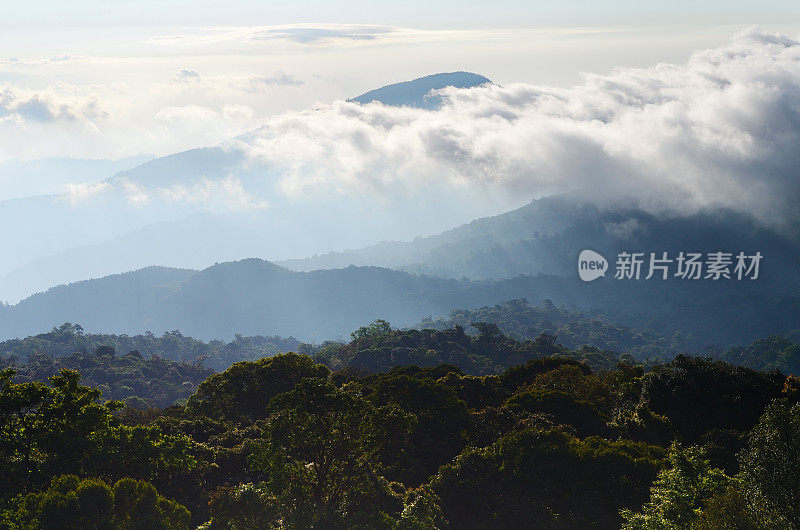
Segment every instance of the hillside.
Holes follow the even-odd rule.
[[[64,158],[47,158],[31,160],[8,160],[0,163],[0,201],[31,196],[63,193],[69,185],[77,185],[99,182],[119,172],[142,164],[153,157],[146,155],[137,155],[116,160]]]
[[[372,90],[352,99],[347,100],[364,104],[374,102],[379,102],[385,105],[396,106],[407,106],[428,109],[437,109],[441,104],[441,97],[429,94],[432,91],[442,89],[446,87],[469,88],[486,84],[491,84],[490,80],[482,76],[467,72],[452,72],[435,74],[404,82],[396,83]]]
[[[473,309],[523,297],[538,304],[545,300],[592,313],[602,312],[619,325],[652,330],[665,337],[693,335],[696,345],[744,345],[759,337],[791,332],[797,328],[800,297],[796,291],[764,281],[689,282],[680,280],[622,281],[609,278],[586,284],[574,276],[538,275],[491,281],[457,280],[416,274],[375,267],[355,267],[307,272],[294,272],[262,260],[250,259],[216,265],[200,271],[153,267],[134,272],[61,286],[28,298],[16,305],[0,307],[0,338],[11,338],[31,335],[67,322],[78,322],[89,330],[107,333],[161,333],[174,330],[202,339],[232,339],[234,334],[291,336],[303,341],[319,341],[344,337],[352,331],[381,317],[398,327],[411,326],[427,316],[444,315],[456,308]]]
[[[410,242],[386,242],[361,249],[279,262],[292,270],[309,270],[344,267],[351,265],[372,265],[455,278],[511,278],[521,274],[539,274],[572,275],[580,251],[589,248],[611,257],[621,252],[667,252],[671,255],[696,249],[722,249],[759,251],[770,260],[762,276],[777,284],[797,286],[800,280],[800,238],[797,234],[778,231],[763,225],[747,215],[724,209],[713,209],[691,213],[674,212],[655,215],[638,208],[595,205],[572,195],[558,195],[541,198],[507,213],[479,219],[433,236],[416,239]]]
[[[77,176],[65,165],[42,164],[41,170],[59,182],[71,181],[71,187],[20,199],[0,201],[0,246],[14,249],[0,264],[0,301],[15,302],[52,286],[159,265],[181,268],[204,268],[214,263],[256,256],[271,260],[282,260],[348,248],[360,248],[384,239],[410,239],[421,234],[433,234],[479,216],[498,213],[519,202],[485,204],[485,194],[468,189],[454,190],[432,181],[418,190],[388,190],[380,200],[366,201],[356,193],[287,193],[286,169],[259,154],[261,144],[281,139],[280,131],[265,126],[214,145],[185,150],[137,164],[116,164],[116,171],[94,180],[95,170]],[[432,103],[424,97],[430,90],[447,86],[473,86],[489,81],[481,76],[458,72],[431,76],[392,87],[378,89],[388,104]],[[34,169],[10,163],[7,177],[0,166],[0,178],[22,178]],[[62,166],[66,167],[63,175],[52,174]]]
[[[302,343],[292,337],[264,336],[235,336],[232,341],[212,340],[205,342],[185,335],[174,329],[157,336],[149,332],[142,334],[102,334],[85,332],[79,324],[65,323],[47,332],[16,339],[11,339],[0,342],[0,358],[4,358],[8,363],[23,363],[37,355],[45,354],[58,359],[82,352],[93,352],[99,349],[112,349],[120,354],[136,350],[145,358],[156,357],[183,363],[199,363],[212,370],[223,371],[235,362],[248,361],[289,351],[296,351]]]
[[[692,334],[684,335],[677,330],[671,334],[663,334],[648,328],[629,327],[613,320],[603,313],[587,313],[574,308],[554,305],[551,300],[545,300],[541,307],[531,306],[526,299],[505,301],[500,304],[472,309],[453,309],[447,316],[424,319],[413,328],[443,330],[459,325],[470,333],[478,333],[477,329],[472,328],[473,323],[495,324],[504,334],[519,340],[534,340],[541,334],[553,335],[559,343],[574,351],[585,344],[602,350],[611,350],[632,355],[638,359],[670,359],[680,353],[701,353],[705,345],[698,342]]]
[[[82,375],[82,382],[88,386],[99,389],[106,400],[118,400],[136,409],[164,408],[186,399],[195,392],[198,385],[214,372],[198,362],[180,362],[168,360],[155,355],[146,356],[137,350],[118,352],[110,346],[100,346],[91,351],[75,351],[69,355],[61,357],[54,356],[50,353],[37,353],[29,356],[22,362],[0,356],[0,371],[10,369],[15,370],[14,382],[18,383],[47,382],[65,370],[79,371]]]
[[[80,372],[65,371],[45,383],[29,374],[0,369],[0,397],[9,413],[0,416],[3,445],[0,526],[51,520],[74,522],[68,528],[83,528],[86,521],[106,521],[115,529],[146,513],[148,525],[158,528],[306,528],[310,520],[316,528],[537,528],[544,523],[553,528],[637,528],[636,521],[668,521],[703,520],[712,528],[728,528],[730,520],[746,522],[736,527],[765,530],[771,526],[748,524],[762,516],[781,521],[796,516],[794,505],[773,501],[795,493],[799,462],[795,433],[800,412],[797,379],[775,371],[768,373],[685,355],[648,370],[625,362],[593,369],[590,362],[604,356],[569,351],[545,337],[522,345],[488,328],[475,338],[456,328],[437,332],[393,331],[379,324],[355,331],[353,342],[339,349],[344,368],[335,371],[309,357],[292,353],[240,363],[195,385],[183,366],[102,350],[62,360],[79,362],[87,384],[108,381],[96,388],[82,384]],[[135,391],[142,373],[155,373],[154,387],[178,381],[189,399],[164,409],[124,407],[101,398]],[[452,364],[436,364],[438,360],[494,359],[500,362],[489,376],[470,375]],[[424,363],[374,371],[364,361],[391,362],[413,349]],[[745,500],[754,495],[767,497],[751,507]],[[127,399],[132,406],[144,406],[141,400]]]

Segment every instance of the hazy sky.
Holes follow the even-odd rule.
[[[615,68],[685,61],[692,51],[725,43],[744,26],[754,25],[795,36],[800,32],[800,3],[787,1],[734,2],[512,1],[490,2],[416,1],[397,3],[344,1],[238,2],[183,1],[77,2],[44,1],[4,5],[0,26],[0,160],[54,156],[119,157],[142,153],[162,155],[196,146],[213,144],[261,125],[272,115],[354,96],[382,85],[441,71],[467,70],[479,73],[502,85],[518,82],[566,87],[582,83],[582,72],[606,74]]]

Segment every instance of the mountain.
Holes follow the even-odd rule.
[[[57,287],[30,297],[13,306],[0,306],[0,338],[20,337],[47,330],[66,322],[79,323],[89,331],[111,333],[161,333],[174,330],[203,339],[231,339],[235,334],[292,336],[308,342],[342,337],[376,319],[386,319],[396,326],[410,326],[426,317],[445,314],[456,308],[473,309],[521,297],[538,303],[548,299],[554,303],[583,308],[589,316],[601,312],[619,325],[653,330],[668,338],[677,331],[699,344],[744,345],[759,337],[795,331],[800,313],[800,296],[796,289],[774,288],[757,282],[621,281],[605,279],[586,284],[575,276],[531,275],[496,281],[477,281],[440,278],[374,267],[354,267],[298,273],[256,258],[214,265],[201,271],[155,267]]]
[[[411,242],[386,241],[360,249],[316,255],[308,258],[286,260],[279,263],[293,270],[305,271],[326,268],[345,267],[351,265],[366,265],[419,270],[429,273],[453,277],[501,277],[516,276],[520,271],[508,272],[497,270],[490,274],[462,268],[458,270],[459,262],[475,253],[490,250],[497,246],[528,240],[542,236],[552,236],[564,230],[570,225],[596,215],[598,211],[596,207],[561,195],[535,200],[520,208],[499,215],[481,218],[432,236],[416,238]],[[537,272],[535,264],[528,260],[519,264],[526,269],[525,273]],[[556,273],[564,273],[563,268]]]
[[[634,207],[598,206],[565,194],[541,198],[510,212],[476,220],[436,235],[407,242],[385,242],[360,249],[279,262],[282,266],[299,271],[344,267],[351,265],[388,267],[414,272],[454,278],[490,279],[511,278],[521,274],[574,275],[579,252],[591,248],[610,258],[621,252],[670,253],[725,250],[729,252],[760,252],[765,256],[761,282],[796,287],[800,282],[800,237],[796,234],[781,232],[764,225],[747,215],[729,210],[717,209],[690,213],[670,212],[656,215]]]
[[[285,335],[317,340],[346,335],[351,331],[381,315],[411,324],[418,316],[432,310],[438,313],[446,309],[446,302],[437,303],[436,298],[451,294],[456,297],[461,287],[457,281],[433,279],[379,268],[355,268],[307,273],[292,272],[262,260],[251,259],[220,264],[198,271],[152,267],[133,272],[56,287],[9,307],[0,316],[2,337],[20,336],[52,327],[54,322],[79,322],[87,329],[131,333],[148,331],[161,332],[175,329],[205,339],[232,337],[234,333],[254,335],[256,330],[268,329],[285,330]]]
[[[415,188],[411,194],[398,183],[398,190],[388,190],[378,198],[366,198],[360,194],[286,193],[283,171],[257,156],[260,141],[280,134],[266,126],[215,146],[193,149],[158,158],[121,170],[102,181],[85,182],[64,192],[0,201],[0,247],[11,249],[0,263],[0,301],[14,302],[51,286],[123,272],[151,265],[202,269],[216,262],[256,256],[275,261],[342,249],[363,247],[385,239],[410,239],[421,234],[434,234],[478,216],[500,213],[509,206],[486,202],[484,191],[465,188],[454,192],[434,180]],[[447,86],[473,86],[489,80],[473,74],[459,73],[431,76],[403,85],[422,99],[432,89]]]
[[[374,194],[285,193],[281,172],[256,156],[260,139],[281,131],[263,128],[214,147],[195,149],[156,159],[123,171],[80,192],[0,201],[0,246],[6,250],[0,266],[0,300],[15,303],[51,286],[111,275],[154,265],[200,271],[217,262],[259,257],[299,272],[360,266],[386,268],[443,279],[491,280],[495,290],[502,279],[544,275],[560,278],[542,290],[555,293],[554,302],[579,303],[583,309],[601,308],[632,312],[585,295],[586,288],[561,290],[558,282],[574,282],[577,256],[584,249],[593,249],[612,261],[619,252],[743,251],[765,255],[761,280],[752,286],[737,282],[734,296],[764,293],[794,293],[800,281],[800,239],[796,234],[780,232],[742,213],[720,209],[685,212],[655,212],[633,205],[593,204],[570,194],[546,197],[524,204],[526,196],[494,201],[482,187],[441,187],[433,177],[414,184],[412,192],[399,185]],[[373,100],[378,97],[394,105],[403,103],[391,94],[427,94],[431,87],[488,82],[475,74],[457,73],[432,76],[365,94],[355,100]],[[459,306],[450,300],[420,314],[399,314],[410,325],[429,314],[439,314]],[[493,303],[523,297],[525,293],[508,292],[503,296],[475,297],[470,303]],[[546,297],[537,291],[529,298],[536,303]],[[327,332],[348,333],[350,329],[332,327]],[[632,303],[639,304],[639,295],[632,293]],[[27,328],[29,332],[42,331],[38,325]],[[279,330],[257,329],[258,333],[273,333]]]
[[[175,221],[165,221],[153,223],[141,228],[98,243],[76,246],[51,255],[36,259],[0,277],[0,292],[6,301],[15,302],[56,285],[72,283],[91,278],[100,278],[111,274],[145,268],[152,265],[169,267],[201,269],[220,261],[228,261],[249,255],[254,245],[261,241],[265,248],[270,248],[270,242],[266,240],[264,230],[249,219],[208,214],[197,214]],[[238,239],[229,235],[237,233]],[[271,248],[278,248],[273,242]]]
[[[98,182],[119,172],[140,165],[153,157],[148,155],[139,155],[114,160],[100,159],[48,158],[25,161],[17,160],[10,160],[0,163],[0,201],[31,196],[61,193],[67,189],[67,185],[77,185]]]
[[[364,104],[377,101],[385,105],[398,106],[407,106],[432,110],[441,106],[441,96],[429,94],[431,91],[438,90],[448,87],[463,88],[468,88],[492,83],[488,78],[473,73],[457,72],[435,74],[408,81],[388,85],[365,93],[348,101],[356,102]]]

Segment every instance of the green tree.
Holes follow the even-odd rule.
[[[45,490],[20,496],[14,502],[14,509],[6,513],[7,525],[22,530],[83,530],[87,529],[108,530],[180,530],[189,528],[190,514],[186,508],[160,495],[150,483],[126,478],[119,481],[112,487],[98,479],[81,479],[75,475],[62,475],[53,479]]]
[[[441,467],[429,484],[440,500],[444,516],[454,528],[489,529],[508,528],[564,529],[571,528],[590,528],[619,529],[620,521],[619,508],[638,506],[646,499],[648,486],[652,483],[664,452],[656,447],[622,440],[615,442],[593,437],[580,440],[559,429],[526,429],[507,434],[486,448],[467,448],[452,462]]]
[[[310,357],[291,353],[287,353],[251,362],[242,362],[236,363],[222,373],[215,374],[199,385],[196,393],[189,398],[187,405],[188,412],[192,415],[204,415],[210,418],[242,423],[251,423],[268,415],[266,404],[269,400],[282,393],[290,391],[302,380],[308,378],[325,379],[331,371],[327,367],[314,363]]]
[[[470,418],[465,401],[457,397],[453,389],[430,380],[406,375],[378,377],[368,399],[378,406],[395,405],[415,416],[417,420],[406,444],[387,448],[380,459],[387,467],[387,477],[410,486],[421,485],[443,464],[449,461],[461,452],[466,444],[466,432],[470,425]]]
[[[681,442],[696,444],[704,433],[712,429],[733,429],[745,432],[753,427],[771,400],[780,396],[784,386],[785,376],[777,372],[766,373],[730,365],[720,361],[679,355],[667,365],[659,366],[644,376],[641,401],[654,413],[666,415],[674,426]]]
[[[377,525],[391,513],[401,511],[402,503],[389,489],[386,481],[376,473],[380,452],[389,441],[404,437],[413,419],[394,406],[376,407],[354,394],[321,380],[307,379],[290,392],[278,396],[271,401],[269,407],[274,412],[267,424],[265,442],[249,459],[251,467],[263,477],[265,490],[278,504],[282,520],[296,527],[329,528]]]
[[[185,507],[162,496],[158,493],[153,485],[148,482],[126,478],[118,481],[113,488],[115,529],[124,530],[177,530],[189,527],[190,513]]]
[[[117,402],[99,403],[100,391],[80,384],[80,374],[67,370],[51,379],[51,387],[38,382],[17,384],[10,382],[14,372],[0,372],[0,467],[4,474],[0,483],[1,501],[42,488],[55,476],[72,474],[97,477],[112,482],[127,477],[156,481],[158,487],[184,502],[198,503],[200,474],[205,467],[197,456],[196,445],[184,436],[167,436],[156,426],[123,426],[115,415],[121,404]]]
[[[661,471],[651,489],[650,499],[638,513],[627,509],[620,512],[625,521],[622,527],[625,530],[673,530],[686,529],[697,523],[702,507],[714,496],[725,492],[732,480],[719,469],[712,468],[699,449],[693,447],[685,448],[672,444],[669,454],[670,467]]]
[[[784,400],[776,400],[768,408],[750,434],[747,446],[740,459],[741,473],[743,477],[748,498],[757,508],[761,508],[760,513],[778,527],[793,529],[800,528],[800,403],[791,404]]]
[[[267,492],[266,488],[257,486],[251,483],[246,483],[235,486],[224,486],[219,488],[211,495],[210,506],[211,520],[200,528],[207,530],[235,530],[268,529],[278,527],[282,516],[280,500]]]
[[[361,340],[370,339],[374,340],[389,335],[392,331],[390,323],[379,318],[367,326],[361,327],[357,330],[351,333],[351,337],[353,341],[357,341]]]
[[[770,530],[769,522],[763,519],[752,507],[747,499],[741,480],[734,479],[726,490],[715,495],[707,502],[700,513],[699,518],[693,526],[693,530]]]
[[[38,486],[52,476],[80,471],[82,465],[92,453],[94,435],[108,429],[114,421],[112,412],[122,406],[117,402],[97,403],[101,394],[99,390],[80,385],[80,373],[65,370],[59,375],[51,378],[52,387],[38,382],[16,384],[12,382],[14,371],[8,370],[0,372],[0,467],[3,471],[4,480],[0,482],[0,492],[4,498],[26,488],[31,484]]]

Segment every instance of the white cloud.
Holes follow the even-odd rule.
[[[274,69],[268,74],[227,75],[187,65],[166,67],[160,81],[144,89],[126,84],[79,86],[59,84],[38,91],[4,85],[0,90],[0,128],[4,141],[0,151],[13,144],[25,150],[29,137],[48,138],[63,152],[75,152],[73,144],[162,153],[214,143],[265,123],[265,128],[230,143],[249,152],[252,164],[264,163],[270,171],[252,171],[240,181],[171,190],[127,189],[128,201],[136,205],[163,198],[201,205],[212,189],[235,198],[226,203],[260,205],[259,193],[267,187],[299,200],[315,195],[348,194],[370,198],[412,194],[434,186],[455,189],[495,190],[518,197],[530,197],[563,191],[579,191],[598,201],[626,197],[656,208],[694,208],[705,205],[728,206],[751,212],[772,223],[797,216],[800,127],[800,44],[793,38],[749,29],[722,46],[693,53],[685,63],[615,70],[609,75],[586,75],[582,84],[566,88],[525,84],[442,91],[446,103],[437,111],[355,104],[339,101],[300,112],[285,112],[263,121],[261,103],[279,89],[293,94],[298,79]],[[266,186],[252,182],[259,175],[270,175]],[[75,189],[76,198],[88,190]]]
[[[149,203],[151,198],[145,187],[128,179],[123,178],[118,180],[122,188],[123,193],[129,203],[133,205],[141,206]]]
[[[101,198],[112,200],[115,196],[121,197],[130,205],[139,207],[154,204],[155,200],[165,204],[181,204],[195,206],[204,211],[235,212],[262,210],[269,207],[268,202],[247,191],[239,178],[233,175],[218,179],[213,179],[202,176],[192,183],[148,187],[124,177],[95,183],[70,183],[65,186],[66,192],[61,196],[61,200],[65,200],[74,206],[79,206],[91,200]]]
[[[620,69],[606,76],[587,75],[583,84],[566,89],[522,84],[442,91],[447,103],[438,112],[338,102],[302,112],[292,112],[273,117],[247,148],[253,157],[281,169],[283,190],[289,194],[390,192],[400,187],[423,186],[432,180],[456,186],[473,185],[500,188],[532,196],[574,190],[596,200],[633,199],[655,208],[692,208],[709,205],[742,209],[772,223],[796,218],[800,184],[800,44],[797,40],[752,29],[740,33],[726,45],[694,53],[685,64],[661,64],[648,68]]]
[[[246,105],[232,104],[223,106],[222,114],[224,118],[229,121],[249,121],[254,118],[255,112],[253,108]]]
[[[514,36],[526,38],[556,38],[621,33],[631,30],[611,27],[493,27],[481,29],[419,29],[401,26],[370,24],[296,23],[290,24],[254,26],[180,28],[176,33],[151,37],[148,42],[153,45],[197,48],[213,46],[218,50],[227,50],[233,47],[263,48],[267,46],[286,44],[309,47],[329,46],[334,47],[362,46],[380,44],[403,44],[449,42],[494,42],[506,41]]]
[[[10,158],[25,159],[58,156],[97,158],[114,158],[142,152],[165,155],[194,147],[212,145],[261,126],[267,109],[274,105],[285,108],[286,102],[297,96],[303,81],[288,73],[276,70],[252,74],[228,74],[213,72],[205,76],[202,70],[183,67],[154,79],[120,75],[121,80],[103,83],[78,84],[59,81],[46,86],[37,86],[46,76],[21,77],[14,82],[0,83],[0,161]]]
[[[4,60],[0,60],[0,65],[13,66],[34,66],[60,64],[70,62],[81,61],[89,58],[86,56],[76,56],[68,54],[62,54],[49,57],[38,57],[26,58],[14,57]]]
[[[156,36],[148,40],[152,45],[200,48],[213,46],[218,50],[233,47],[262,48],[268,46],[284,44],[315,47],[324,46],[340,47],[385,44],[461,41],[501,40],[520,30],[490,29],[447,29],[425,30],[386,25],[317,23],[300,23],[294,24],[259,26],[185,28],[176,33]],[[596,29],[572,28],[568,29],[547,29],[546,33],[554,35],[598,32]],[[526,29],[527,33],[542,33],[544,30]]]
[[[215,111],[209,108],[197,105],[188,105],[184,106],[176,106],[164,108],[157,112],[154,117],[155,121],[168,124],[181,123],[185,124],[187,123],[192,124],[215,120],[219,117]]]
[[[181,69],[176,75],[175,80],[181,82],[195,82],[200,80],[200,76],[198,72],[190,69]]]
[[[202,76],[194,70],[181,69],[176,75],[172,83],[155,85],[154,90],[165,94],[193,96],[242,95],[251,97],[253,93],[261,93],[283,87],[301,87],[305,81],[283,71],[277,71],[269,75],[224,75]]]
[[[66,194],[62,196],[74,206],[79,205],[105,192],[109,191],[113,188],[110,183],[104,181],[95,183],[70,183],[66,185]]]
[[[46,122],[84,120],[89,121],[107,118],[108,114],[99,102],[96,96],[91,94],[81,95],[77,94],[74,86],[67,85],[62,83],[45,90],[31,90],[5,85],[0,87],[0,118],[12,116],[20,123],[31,121],[36,122]]]
[[[257,92],[262,91],[265,86],[301,86],[305,82],[294,76],[282,71],[279,71],[270,76],[253,76],[246,79],[250,91]]]
[[[268,207],[268,202],[260,199],[246,191],[241,181],[236,177],[230,175],[222,179],[208,179],[203,177],[196,184],[190,185],[179,184],[168,187],[155,188],[154,192],[167,201],[194,204],[199,204],[212,210],[233,211],[238,212],[264,209]]]
[[[283,40],[303,44],[332,43],[340,43],[348,41],[371,41],[378,37],[408,31],[401,28],[373,25],[333,24],[290,24],[284,25],[241,27],[219,27],[187,29],[182,33],[153,37],[150,42],[163,45],[181,45],[179,46],[218,44],[231,42],[255,45],[262,45],[271,41]]]

